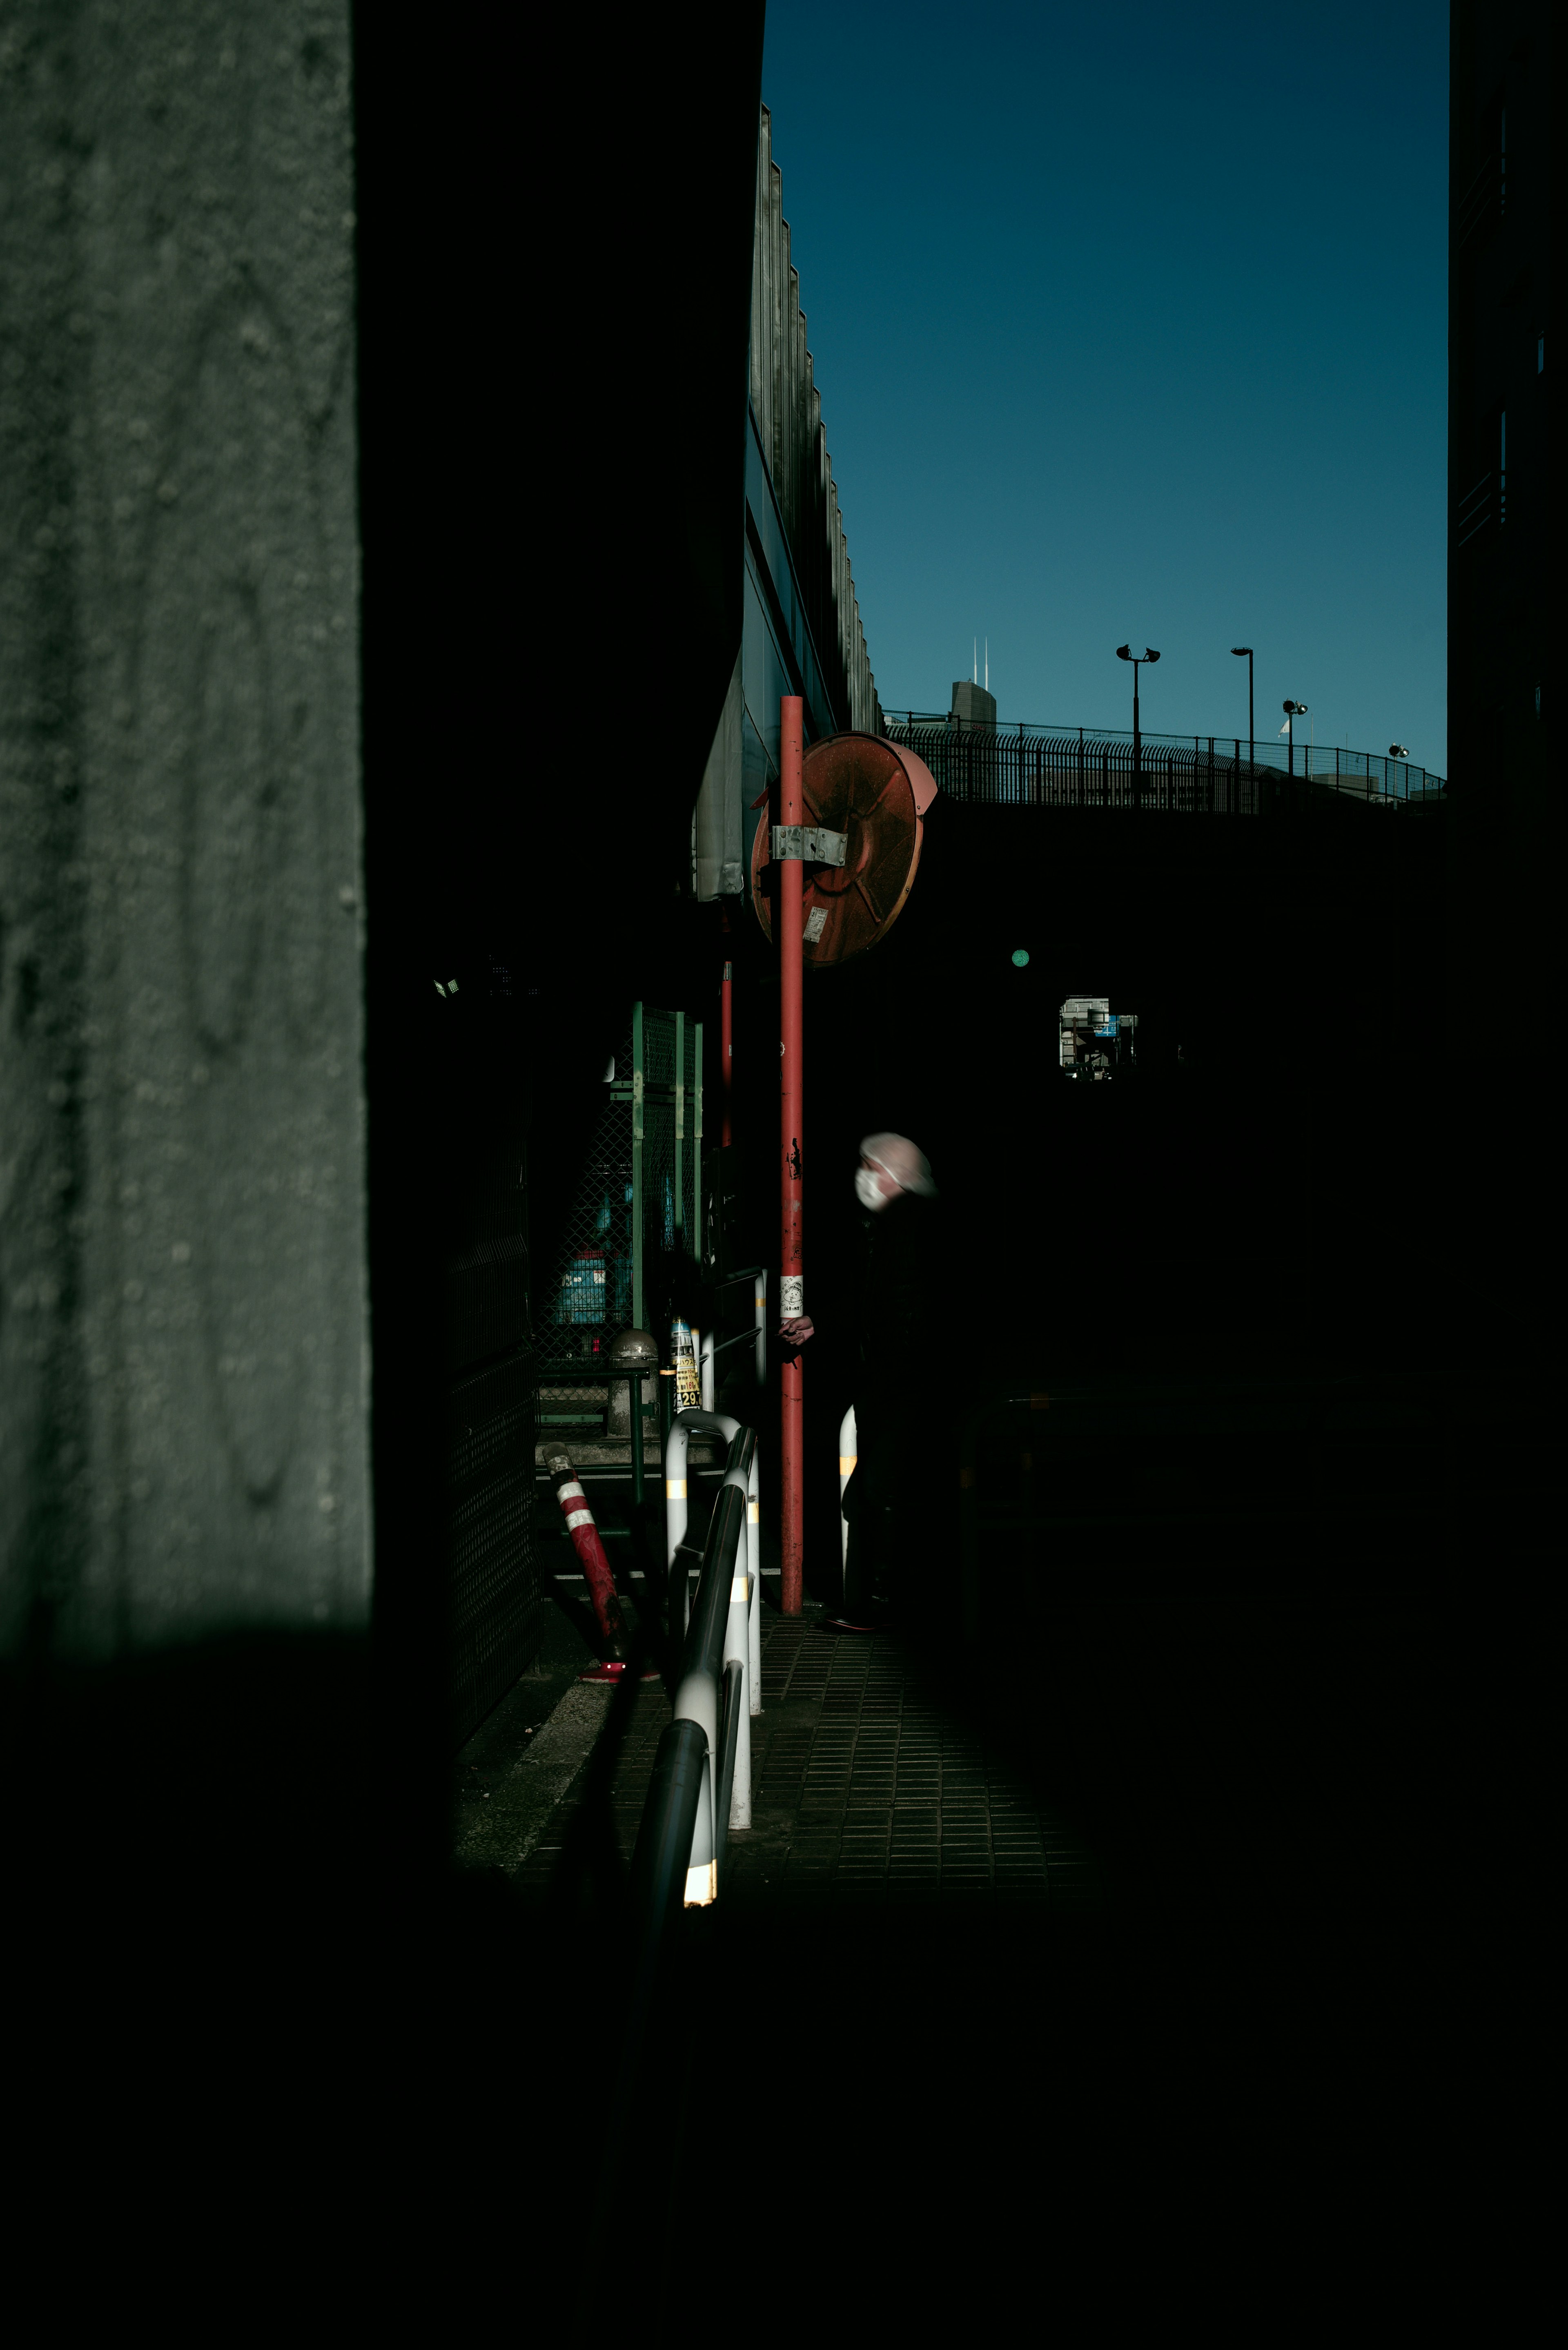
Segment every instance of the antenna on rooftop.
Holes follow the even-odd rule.
[[[984,681],[987,691],[989,690],[989,641],[987,638],[985,644],[985,668]]]
[[[973,640],[974,650],[974,655],[971,677],[972,682],[979,683],[978,638]]]

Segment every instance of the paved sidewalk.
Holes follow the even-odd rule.
[[[765,1617],[762,1714],[753,1720],[753,1829],[731,1840],[721,1900],[736,1909],[883,1907],[904,1899],[1087,1915],[1097,1902],[1093,1872],[1075,1837],[950,1708],[921,1660],[895,1637],[837,1636],[824,1630],[818,1607],[797,1618]],[[613,1848],[630,1861],[659,1736],[671,1717],[668,1695],[657,1683],[623,1694],[607,1713],[602,1749],[541,1825],[512,1876],[521,1894],[535,1902],[562,1890],[586,1856]]]

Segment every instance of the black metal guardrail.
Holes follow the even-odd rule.
[[[935,713],[885,712],[885,732],[892,742],[908,744],[929,766],[943,792],[961,802],[996,805],[1141,809],[1157,812],[1254,815],[1268,808],[1306,805],[1324,790],[1384,808],[1431,801],[1446,794],[1446,779],[1406,760],[1333,746],[1296,743],[1293,755],[1283,743],[1247,743],[1246,738],[1193,737],[1031,725],[989,727]]]
[[[709,1873],[710,1899],[726,1847],[742,1704],[749,1701],[746,1665],[740,1656],[723,1657],[733,1607],[748,1608],[751,1595],[736,1599],[737,1563],[746,1536],[749,1485],[755,1451],[755,1431],[742,1427],[729,1444],[725,1472],[700,1556],[686,1541],[678,1544],[670,1579],[672,1595],[679,1593],[693,1564],[699,1567],[698,1588],[687,1627],[674,1700],[675,1716],[659,1739],[631,1865],[631,1910],[638,1944],[637,1983],[649,1994],[671,1918],[690,1897],[692,1876]],[[672,1596],[670,1636],[678,1633]]]
[[[680,1654],[671,1721],[659,1738],[632,1858],[628,1902],[631,1972],[599,2176],[601,2196],[616,2189],[629,2148],[631,2109],[650,2060],[649,2022],[674,1926],[684,1906],[706,1906],[713,1898],[725,1855],[742,1713],[750,1705],[749,1650],[744,1624],[755,1578],[736,1574],[747,1536],[748,1498],[755,1456],[755,1431],[742,1426],[729,1444],[725,1474],[700,1555],[684,1540],[678,1547],[670,1580],[671,1647],[679,1634],[679,1596],[693,1565],[700,1577]]]

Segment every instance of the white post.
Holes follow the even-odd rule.
[[[711,1327],[701,1334],[700,1357],[701,1374],[701,1398],[702,1409],[711,1413],[714,1409],[715,1385],[715,1333]]]
[[[747,1830],[752,1825],[751,1750],[751,1717],[753,1710],[751,1685],[749,1620],[752,1585],[747,1550],[742,1549],[737,1555],[725,1634],[723,1663],[726,1668],[732,1659],[742,1665],[742,1688],[729,1825],[732,1830]]]
[[[753,1451],[748,1496],[747,1553],[750,1585],[748,1635],[748,1657],[750,1711],[753,1715],[762,1712],[761,1686],[762,1627],[760,1607],[760,1493],[756,1454]]]
[[[672,1568],[677,1548],[684,1537],[689,1521],[688,1478],[689,1426],[687,1413],[678,1412],[672,1420],[665,1446],[664,1478],[667,1550],[667,1569]]]
[[[843,1567],[846,1575],[848,1539],[848,1522],[844,1516],[842,1504],[848,1482],[856,1468],[857,1457],[857,1431],[855,1409],[852,1404],[844,1414],[839,1433],[839,1483],[841,1508],[841,1545]]]
[[[761,1534],[754,1523],[756,1483],[754,1446],[752,1463],[746,1481],[746,1534],[743,1545],[737,1545],[722,1665],[739,1660],[742,1668],[742,1690],[739,1715],[730,1820],[732,1829],[748,1829],[752,1824],[750,1717],[756,1707],[752,1661],[752,1601],[754,1589],[754,1547]],[[725,1487],[739,1482],[738,1472],[731,1470],[724,1481]]]

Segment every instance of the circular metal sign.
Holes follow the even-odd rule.
[[[846,859],[841,867],[807,864],[805,868],[803,960],[808,967],[838,964],[869,949],[886,936],[908,898],[919,864],[923,835],[921,813],[934,795],[937,785],[921,761],[880,737],[847,733],[812,744],[803,762],[803,796],[806,824],[846,836]],[[753,908],[767,937],[774,937],[770,883],[772,809],[757,826],[751,859]]]

